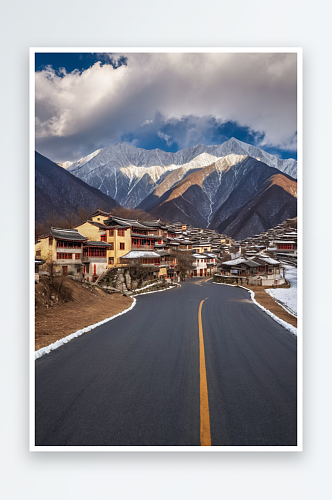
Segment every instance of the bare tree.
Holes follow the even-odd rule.
[[[180,274],[180,278],[184,279],[191,272],[195,259],[189,252],[183,251],[184,252],[178,251],[171,251],[171,255],[176,258],[177,263],[175,267],[176,272]]]
[[[149,274],[155,270],[154,266],[142,265],[138,259],[136,261],[136,259],[130,263],[125,269],[129,272],[132,281],[133,283],[133,281],[137,283],[137,287],[141,286],[144,282],[145,280],[146,282],[149,275]]]

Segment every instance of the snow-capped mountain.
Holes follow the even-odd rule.
[[[216,162],[219,158],[234,154],[240,156],[249,155],[295,178],[297,162],[293,159],[283,160],[267,153],[260,149],[232,138],[221,145],[211,146],[206,146],[202,144],[185,148],[175,153],[166,152],[159,149],[147,150],[123,143],[119,143],[98,150],[68,167],[68,171],[90,185],[100,190],[117,201],[121,205],[128,208],[138,207],[159,186],[157,197],[195,170],[203,168]]]
[[[71,165],[68,170],[88,184],[95,187],[114,199],[121,205],[127,208],[135,208],[166,178],[170,175],[167,186],[168,189],[191,171],[202,168],[216,161],[218,157],[205,153],[200,154],[187,163],[182,164],[168,163],[168,158],[175,159],[168,156],[173,154],[167,152],[165,158],[158,150],[154,150],[158,157],[144,157],[144,153],[139,153],[135,160],[134,155],[136,148],[119,143],[113,147],[104,148],[89,161]],[[161,162],[167,165],[160,164],[150,165],[154,160]]]
[[[74,162],[67,161],[63,163],[57,163],[57,165],[65,169],[66,169],[72,165],[73,163]]]
[[[172,222],[179,220],[200,227],[210,227],[238,238],[254,234],[260,229],[265,230],[281,222],[286,218],[296,216],[297,163],[294,159],[283,160],[260,149],[233,138],[221,145],[207,146],[200,144],[172,153],[159,150],[146,150],[123,143],[119,143],[100,149],[73,163],[67,162],[60,165],[78,179],[108,196],[125,208],[138,208],[158,218]]]
[[[67,168],[68,168],[70,165],[72,169],[74,169],[80,166],[82,166],[86,163],[93,159],[94,157],[98,155],[101,150],[100,148],[92,153],[86,156],[75,162],[64,162],[67,163],[65,164],[70,163]]]

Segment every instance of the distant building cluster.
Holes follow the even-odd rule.
[[[231,259],[223,258],[218,267],[218,275],[217,280],[224,283],[234,283],[242,285],[278,286],[285,284],[286,279],[285,272],[285,264],[290,264],[297,267],[297,219],[286,219],[284,222],[269,230],[241,241],[234,241],[232,244]]]
[[[281,274],[280,263],[275,260],[277,256],[296,259],[297,248],[296,229],[289,230],[288,226],[280,225],[271,230],[240,242],[236,242],[231,238],[214,230],[197,228],[181,223],[165,224],[159,220],[153,221],[141,221],[121,218],[98,209],[83,223],[71,229],[51,228],[48,234],[38,236],[35,246],[35,259],[38,272],[44,273],[47,265],[52,264],[55,273],[64,276],[71,275],[83,280],[95,282],[109,269],[139,265],[147,268],[147,279],[166,278],[174,280],[186,277],[211,276],[217,272],[224,275],[241,276],[255,272],[260,274],[271,271],[269,266],[273,267],[274,275]]]

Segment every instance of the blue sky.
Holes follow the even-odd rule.
[[[41,71],[48,66],[51,66],[55,71],[59,73],[60,68],[65,68],[66,72],[69,73],[76,70],[83,71],[93,66],[98,60],[103,64],[112,64],[114,68],[122,64],[126,64],[126,58],[124,57],[119,61],[111,59],[111,54],[87,53],[48,53],[35,53],[35,71]]]
[[[282,158],[296,158],[296,57],[292,54],[122,54],[100,53],[37,53],[35,57],[36,69],[36,150],[55,161],[74,161],[102,147],[121,141],[146,149],[158,148],[174,152],[187,146],[193,146],[200,142],[206,145],[221,144],[232,137],[261,148]]]

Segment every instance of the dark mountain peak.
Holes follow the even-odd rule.
[[[35,154],[35,184],[36,192],[35,207],[36,221],[41,222],[47,219],[51,213],[53,217],[64,218],[70,215],[78,216],[81,209],[90,212],[95,211],[98,207],[106,211],[110,211],[118,205],[116,201],[97,189],[92,187],[73,175],[69,172],[36,151]]]

